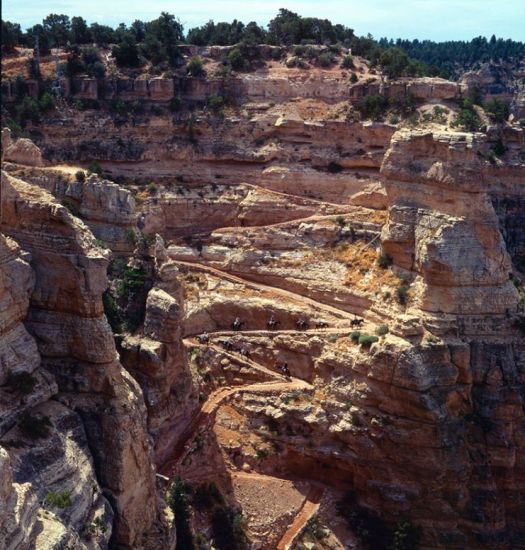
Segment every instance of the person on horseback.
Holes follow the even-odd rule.
[[[243,324],[245,324],[240,320],[241,319],[237,316],[233,322],[232,325],[232,330],[236,331],[240,330]]]
[[[267,322],[267,326],[269,330],[273,330],[277,328],[277,326],[281,323],[277,320],[274,318],[273,314]]]

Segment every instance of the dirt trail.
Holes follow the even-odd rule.
[[[319,508],[321,499],[323,495],[323,489],[317,486],[312,486],[301,509],[276,546],[276,550],[288,550],[301,532],[308,521],[317,511]]]
[[[324,311],[342,320],[350,320],[354,318],[354,314],[326,304],[323,304],[312,299],[290,291],[250,281],[240,277],[212,267],[203,264],[175,259],[173,259],[173,263],[212,275],[216,277],[225,279],[235,283],[244,285],[245,287],[264,292],[275,295],[275,299],[279,300],[279,296],[284,296],[293,302],[304,305],[307,305],[315,310]]]
[[[251,384],[244,386],[230,386],[221,388],[212,393],[202,407],[199,412],[193,419],[181,435],[177,444],[174,448],[169,459],[159,469],[160,473],[168,477],[172,477],[176,467],[184,456],[187,450],[187,443],[197,432],[201,427],[210,428],[213,421],[215,413],[224,400],[230,396],[237,393],[252,392],[279,392],[300,389],[310,389],[313,387],[308,383],[298,379],[291,379],[290,382],[275,381]]]
[[[334,222],[338,214],[343,216],[349,217],[353,214],[359,213],[363,214],[364,207],[354,207],[354,211],[341,211],[341,213],[325,214],[314,214],[310,216],[295,218],[288,220],[262,225],[244,226],[227,226],[216,229],[212,232],[217,234],[234,232],[239,233],[244,233],[252,231],[263,230],[282,227],[282,228],[298,226],[301,223],[330,222]],[[322,203],[326,205],[330,203]]]
[[[258,372],[262,375],[268,376],[271,380],[279,379],[283,381],[287,380],[285,377],[276,372],[271,370],[240,354],[238,356],[233,350],[229,351],[219,348],[218,346],[211,342],[207,344],[201,344],[191,339],[185,339],[185,342],[191,343],[192,347],[198,347],[203,349],[210,348],[220,355],[224,356],[231,360],[243,365]],[[241,388],[244,386],[239,386],[237,387]]]

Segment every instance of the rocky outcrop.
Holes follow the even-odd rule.
[[[41,151],[31,140],[24,138],[20,138],[13,142],[11,138],[10,130],[5,128],[2,131],[2,160],[9,161],[30,166],[43,166],[44,164]]]
[[[59,391],[56,397],[66,408],[58,405],[50,411],[45,403],[33,411],[43,417],[48,417],[55,434],[60,432],[60,426],[73,425],[76,417],[78,434],[85,432],[84,451],[87,470],[93,468],[115,514],[115,521],[112,537],[113,545],[147,547],[150,534],[157,539],[162,532],[160,515],[145,420],[145,408],[140,388],[119,364],[109,326],[104,316],[101,297],[106,285],[107,253],[97,247],[92,235],[83,223],[73,216],[46,191],[5,174],[2,180],[2,231],[8,234],[31,254],[35,285],[31,297],[26,326],[37,342],[43,369],[57,378]],[[74,476],[82,475],[80,451],[69,453],[64,450],[81,436],[65,433],[62,445],[51,439],[42,451],[42,457],[55,456],[57,461],[68,459],[71,475],[65,475],[64,466],[51,465],[63,481],[56,486],[64,489],[63,475],[68,479],[72,488],[80,483]],[[88,481],[82,483],[81,502],[90,502],[88,515],[79,512],[79,507],[87,510],[86,504],[78,504],[71,493],[72,511],[78,519],[64,515],[69,525],[84,527],[85,519],[94,516],[93,506],[105,501],[88,493],[93,485]],[[19,481],[30,481],[39,491],[54,486],[51,480],[40,483],[27,468],[30,457],[19,451]],[[71,534],[70,526],[65,533]]]
[[[98,241],[99,245],[109,248],[116,252],[128,252],[134,247],[130,235],[136,228],[135,200],[130,191],[95,174],[86,176],[84,170],[78,170],[84,174],[84,180],[79,181],[70,173],[52,169],[22,168],[15,164],[6,166],[6,170],[13,175],[49,191],[60,203],[68,208],[71,213],[84,221]]]
[[[479,155],[485,145],[481,137],[465,134],[441,134],[401,131],[395,135],[382,167],[389,204],[389,219],[382,236],[382,248],[395,259],[396,264],[404,269],[418,273],[421,277],[420,308],[425,311],[469,315],[499,315],[517,310],[517,293],[508,276],[512,269],[510,258],[499,230],[498,219],[489,197],[491,183],[499,174],[492,172],[489,162]]]

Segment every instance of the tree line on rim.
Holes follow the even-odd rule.
[[[114,28],[96,23],[88,24],[82,17],[59,14],[49,14],[42,22],[23,31],[19,24],[2,20],[2,52],[7,53],[18,45],[38,49],[38,53],[43,56],[49,54],[52,47],[68,48],[95,44],[100,47],[113,46],[113,53],[120,67],[140,67],[146,60],[154,65],[165,64],[176,68],[181,62],[180,44],[185,43],[199,45],[269,44],[279,46],[288,46],[294,44],[341,45],[352,49],[352,53],[368,59],[372,66],[378,66],[391,77],[428,75],[432,76],[455,77],[461,72],[482,62],[491,61],[513,61],[525,57],[525,43],[493,37],[488,40],[482,36],[469,41],[436,42],[428,40],[376,40],[370,35],[363,37],[356,36],[353,29],[340,24],[334,24],[327,19],[305,17],[286,9],[281,9],[265,28],[254,22],[244,23],[235,19],[232,23],[208,21],[205,25],[192,28],[185,34],[183,26],[174,15],[164,12],[156,19],[148,22],[136,20],[129,26],[123,23]]]

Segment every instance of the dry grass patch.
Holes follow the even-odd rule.
[[[340,262],[345,264],[347,268],[347,276],[344,284],[348,286],[353,286],[364,291],[376,293],[382,291],[384,286],[394,290],[398,285],[398,279],[390,269],[382,269],[377,263],[378,253],[374,248],[368,247],[362,243],[349,243],[340,246],[336,249],[335,258]]]

